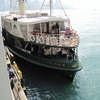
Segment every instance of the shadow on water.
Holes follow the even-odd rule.
[[[61,73],[56,70],[50,69],[43,67],[35,65],[25,61],[18,57],[16,57],[17,65],[18,63],[19,67],[23,74],[25,80],[25,84],[27,91],[27,95],[29,100],[77,100],[78,91],[76,90],[80,87],[78,87],[76,81],[75,83],[75,79],[73,83],[69,83],[71,82],[66,78],[64,77],[62,73]]]

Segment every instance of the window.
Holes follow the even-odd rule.
[[[20,30],[22,35],[24,39],[27,39],[27,25],[20,25]]]
[[[13,30],[12,29],[12,23],[7,21],[4,21],[5,28],[9,31]]]

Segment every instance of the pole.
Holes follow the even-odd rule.
[[[50,0],[50,18],[52,15],[52,10],[53,6],[52,8],[53,3],[52,0]]]

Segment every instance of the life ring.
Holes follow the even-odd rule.
[[[44,44],[44,40],[43,36],[38,37],[40,38],[40,43],[43,44]]]
[[[31,37],[32,42],[35,42],[35,36],[33,34]]]

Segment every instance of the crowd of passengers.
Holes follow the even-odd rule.
[[[68,38],[72,35],[76,35],[76,31],[70,28],[66,27],[65,29],[63,28],[59,29],[59,25],[57,23],[51,27],[51,30],[48,29],[48,27],[46,32],[42,31],[42,33],[56,34],[60,34],[58,33],[63,34],[64,34],[68,36]],[[32,34],[41,33],[40,30],[40,26],[35,26],[34,28],[34,32],[33,30]]]
[[[51,58],[54,57],[67,57],[69,59],[74,59],[75,57],[75,49],[73,48],[68,48],[70,49],[64,48],[60,48],[50,47],[38,46],[34,46],[33,48],[32,46],[32,51],[31,51],[33,55],[36,55],[42,57],[48,57],[46,58],[51,57]]]

